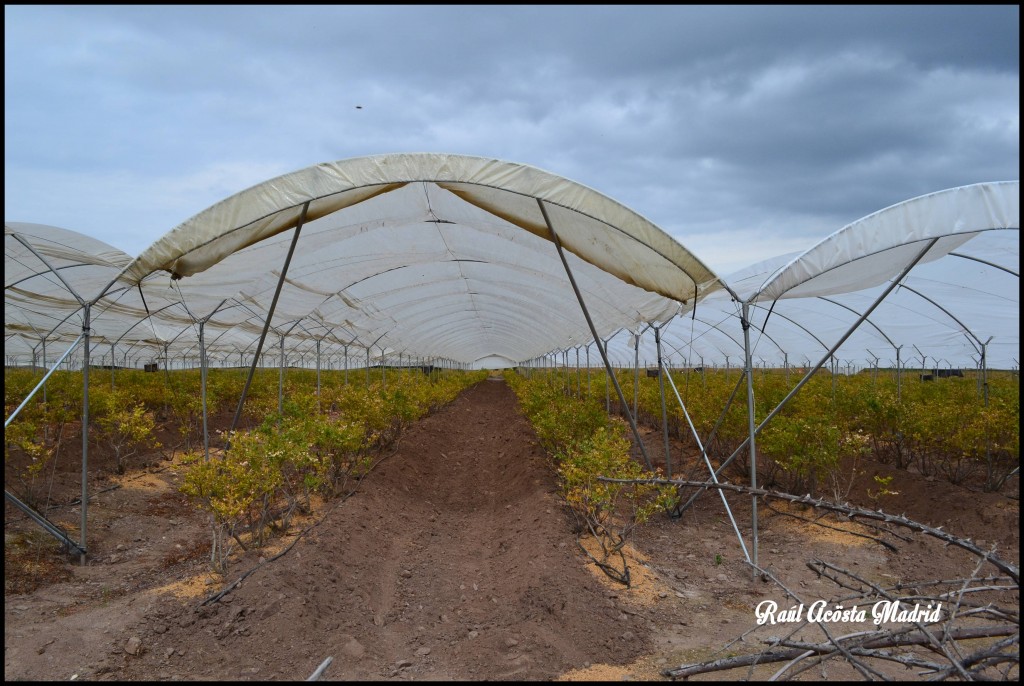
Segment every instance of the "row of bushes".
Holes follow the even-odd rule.
[[[669,509],[676,504],[672,488],[598,481],[599,476],[620,479],[658,478],[660,474],[645,471],[630,455],[631,444],[625,433],[626,428],[621,419],[609,416],[597,398],[570,396],[549,376],[526,377],[513,373],[506,373],[505,378],[516,394],[523,414],[530,420],[541,444],[552,458],[559,480],[562,497],[576,519],[576,533],[581,536],[590,535],[597,545],[597,555],[580,546],[609,577],[627,585],[630,581],[629,570],[623,550],[633,530],[660,509]]]
[[[211,513],[213,524],[212,560],[216,569],[223,569],[230,551],[231,539],[244,547],[262,545],[270,528],[286,529],[295,511],[310,513],[312,494],[332,498],[344,493],[351,478],[361,479],[372,466],[376,455],[393,441],[408,424],[455,398],[464,388],[483,379],[487,372],[453,373],[431,379],[419,373],[394,373],[387,383],[375,382],[368,385],[325,385],[317,397],[314,388],[297,389],[289,394],[282,413],[271,412],[257,428],[228,435],[229,448],[222,454],[206,461],[203,451],[185,457],[188,465],[181,490],[199,507]],[[242,534],[248,532],[248,545],[243,541]]]
[[[215,557],[221,566],[228,552],[225,540],[241,540],[240,531],[248,531],[250,545],[262,545],[269,526],[276,521],[285,524],[296,509],[309,506],[311,494],[335,495],[350,476],[361,476],[370,466],[374,452],[389,444],[406,425],[455,397],[463,388],[484,378],[485,373],[435,372],[428,376],[417,370],[375,370],[368,384],[364,375],[353,375],[349,384],[343,371],[321,372],[319,394],[315,371],[287,370],[283,388],[283,411],[278,414],[279,372],[259,369],[247,396],[244,415],[256,428],[212,437],[215,449],[230,439],[231,450],[207,463],[202,446],[202,407],[198,369],[156,375],[132,370],[90,372],[90,445],[103,444],[114,455],[118,471],[123,471],[129,457],[139,452],[161,448],[155,437],[158,428],[180,436],[190,466],[185,476],[184,492],[213,516],[215,524]],[[81,440],[82,373],[59,371],[48,380],[44,399],[40,391],[5,431],[5,463],[19,453],[18,467],[7,472],[16,478],[22,498],[37,508],[46,489],[47,465],[59,458],[62,448]],[[207,381],[207,412],[211,416],[220,411],[234,411],[245,382],[245,370],[210,370]],[[9,416],[41,378],[30,370],[6,369],[5,374],[5,414]]]
[[[758,435],[758,460],[761,482],[795,492],[812,492],[825,486],[835,491],[850,483],[851,467],[861,456],[956,483],[977,482],[990,491],[999,489],[1019,464],[1019,378],[1014,372],[989,372],[987,378],[987,402],[976,378],[951,377],[928,383],[919,381],[917,375],[905,374],[898,390],[894,374],[867,370],[855,375],[834,377],[825,371],[818,372]],[[740,372],[675,370],[671,376],[704,443],[712,455],[728,456],[746,439],[748,432],[745,383]],[[785,396],[802,375],[781,370],[755,370],[755,423],[759,423]],[[613,411],[617,410],[616,394],[607,390],[605,374],[594,372],[581,383],[574,370],[540,373],[552,377],[569,393],[603,399],[610,396]],[[641,374],[637,391],[640,421],[653,426],[661,426],[661,403],[658,379]],[[666,401],[670,433],[697,449],[679,405],[666,381]],[[633,405],[634,372],[619,369],[619,381],[629,404]],[[734,463],[737,470],[747,471],[747,456],[744,450]],[[721,414],[734,390],[735,395],[727,413]]]

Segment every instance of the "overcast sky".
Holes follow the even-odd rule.
[[[322,162],[390,152],[442,152],[491,157],[535,166],[592,187],[651,219],[723,275],[763,258],[802,249],[856,219],[911,197],[964,184],[1019,178],[1019,6],[702,7],[544,6],[75,7],[7,5],[5,9],[5,220],[52,224],[96,237],[135,256],[170,229],[225,197],[269,178]]]

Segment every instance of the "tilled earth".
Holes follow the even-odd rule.
[[[764,598],[784,599],[775,587],[751,576],[718,495],[708,493],[679,521],[660,516],[639,530],[632,558],[634,585],[628,589],[609,581],[578,549],[570,520],[557,496],[554,474],[506,384],[493,378],[466,391],[451,404],[408,429],[348,499],[323,504],[266,548],[239,554],[223,578],[208,572],[208,521],[177,493],[181,470],[173,459],[104,483],[121,487],[100,494],[90,505],[90,563],[45,566],[50,545],[8,507],[5,537],[27,539],[38,548],[37,559],[56,579],[27,593],[12,592],[5,573],[5,679],[228,680],[305,679],[329,657],[323,680],[411,679],[444,680],[658,679],[662,668],[707,659],[754,625],[753,607]],[[961,551],[921,539],[906,543],[897,555],[862,538],[830,532],[767,509],[760,514],[762,563],[809,598],[826,597],[835,590],[804,565],[811,557],[823,557],[878,578],[950,578],[971,573],[975,561]],[[900,473],[890,487],[901,489],[908,516],[998,544],[1003,557],[1017,563],[1019,531],[1017,500],[996,494],[969,493]],[[729,497],[742,530],[749,525],[749,498]],[[52,515],[73,528],[78,512],[71,506]],[[660,432],[647,431],[650,453],[659,460]],[[217,602],[203,603],[246,573],[245,579]],[[841,665],[814,678],[857,676]],[[308,530],[285,554],[275,558],[304,528]]]

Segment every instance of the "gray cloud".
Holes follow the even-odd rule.
[[[6,6],[5,11],[5,218],[52,223],[87,233],[134,253],[195,212],[264,178],[324,161],[384,152],[435,151],[489,156],[532,164],[596,188],[648,217],[683,240],[713,245],[715,236],[738,232],[767,249],[810,243],[854,219],[910,197],[958,185],[1019,177],[1019,8],[1015,6],[711,7],[539,6],[61,7]]]

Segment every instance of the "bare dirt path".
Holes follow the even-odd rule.
[[[317,509],[323,520],[281,558],[261,565],[315,520],[297,522],[289,535],[233,561],[225,580],[208,572],[208,521],[176,492],[182,473],[174,460],[94,484],[94,492],[117,483],[121,487],[98,495],[90,507],[90,564],[44,564],[53,545],[7,508],[5,536],[34,538],[41,570],[58,580],[27,592],[13,590],[5,571],[5,680],[302,680],[330,655],[324,680],[402,679],[441,680],[658,679],[664,667],[757,650],[759,637],[727,648],[729,642],[754,626],[753,606],[767,598],[786,600],[775,587],[751,576],[719,497],[708,493],[679,521],[659,515],[638,530],[632,561],[633,588],[626,589],[606,579],[577,549],[571,522],[557,496],[554,474],[506,383],[492,379],[467,390],[451,404],[410,427],[349,500]],[[830,597],[835,589],[805,566],[814,557],[832,560],[876,580],[948,578],[971,573],[975,560],[957,549],[924,539],[901,543],[896,554],[871,541],[815,527],[790,515],[761,510],[762,562],[807,600]],[[895,483],[907,515],[998,546],[1006,559],[1019,559],[1019,500],[1004,495],[976,493],[899,472]],[[701,675],[697,679],[767,678],[778,666]],[[834,665],[805,674],[814,679],[859,678],[849,667]],[[202,601],[258,565],[257,569],[221,601],[196,610]],[[728,497],[744,534],[749,526],[749,498]],[[662,443],[660,432],[645,428],[645,442],[657,462]],[[52,512],[71,529],[78,515],[73,505]],[[876,464],[852,487],[851,498],[866,491]],[[68,465],[68,498],[75,493],[73,465]],[[780,507],[804,518],[811,513]],[[675,460],[684,452],[673,442]]]
[[[260,568],[220,602],[196,612],[201,596],[175,597],[166,586],[127,596],[113,591],[97,605],[64,617],[52,616],[53,632],[19,625],[36,623],[45,592],[7,616],[5,671],[7,678],[57,678],[182,679],[306,678],[328,655],[335,658],[326,678],[545,679],[598,662],[630,662],[649,646],[646,626],[630,631],[608,589],[584,567],[556,495],[553,477],[526,421],[514,412],[514,397],[504,382],[489,381],[472,388],[447,407],[409,428],[396,450],[365,479],[359,490],[283,557]],[[255,552],[234,563],[227,577],[232,579],[256,564]],[[125,648],[134,637],[142,645],[138,655],[127,655]],[[35,653],[51,635],[55,639],[41,656]],[[203,537],[201,517],[191,535]],[[198,588],[207,595],[219,586]]]

